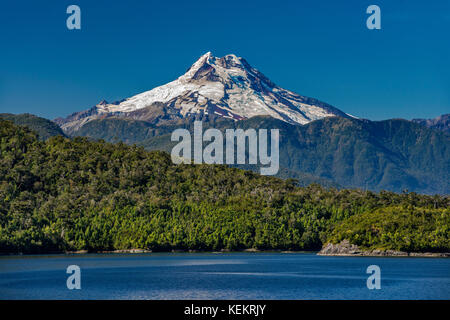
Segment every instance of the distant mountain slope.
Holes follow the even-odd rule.
[[[0,119],[8,120],[13,122],[18,125],[25,126],[39,134],[40,139],[45,140],[52,136],[58,136],[56,135],[66,136],[62,130],[59,126],[50,120],[26,113],[24,114],[20,114],[0,113]]]
[[[74,113],[66,118],[54,119],[66,132],[70,133],[76,130],[86,123],[96,119],[108,117],[121,117],[130,119],[150,121],[154,123],[180,119],[194,115],[215,115],[229,119],[241,120],[260,115],[266,115],[289,123],[302,124],[326,117],[333,116],[350,117],[349,115],[328,104],[315,99],[303,96],[277,86],[264,75],[253,67],[244,59],[233,54],[218,58],[208,52],[197,60],[184,75],[167,84],[114,103],[103,101],[88,110]]]
[[[450,194],[450,136],[406,120],[389,120],[373,122],[368,120],[363,120],[332,117],[317,120],[302,126],[294,125],[269,117],[254,117],[247,120],[235,121],[214,117],[204,117],[204,128],[213,127],[223,130],[227,128],[276,128],[280,129],[280,166],[285,174],[290,171],[290,176],[295,176],[295,172],[306,174],[330,181],[340,186],[373,190],[385,189],[400,192],[406,189],[417,192]],[[100,138],[110,141],[124,141],[128,143],[136,143],[150,150],[162,150],[169,151],[176,144],[170,141],[171,132],[175,129],[181,127],[192,129],[192,119],[187,119],[175,125],[160,126],[141,121],[118,119],[93,120],[78,130],[76,135]]]
[[[449,134],[450,134],[450,114],[445,114],[432,119],[413,119],[412,121],[426,126],[430,128],[440,130]]]
[[[108,118],[109,119],[95,120],[87,123],[76,132],[76,136],[82,136],[89,137],[95,140],[100,139],[110,142],[117,142],[121,141],[130,144],[136,144],[144,147],[148,150],[158,150],[170,152],[175,143],[170,141],[170,136],[172,131],[181,126],[182,127],[190,128],[193,119],[186,119],[182,122],[175,125],[167,126],[156,126],[145,121]],[[306,186],[312,183],[318,183],[326,187],[339,187],[339,185],[331,180],[314,176],[314,175],[285,168],[280,168],[278,177],[285,178],[295,178],[300,186]],[[217,118],[213,121],[209,121],[205,123],[205,129],[218,123],[222,129],[233,126],[234,121]],[[258,166],[244,165],[236,165],[237,168],[259,172]]]

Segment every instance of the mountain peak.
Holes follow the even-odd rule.
[[[200,57],[200,59],[205,58],[207,59],[213,56],[211,51],[209,51],[207,52]]]
[[[315,99],[299,95],[276,85],[244,59],[234,54],[228,54],[220,58],[213,56],[212,52],[207,52],[197,59],[187,72],[174,81],[112,104],[104,102],[97,104],[93,112],[81,112],[67,119],[62,125],[63,128],[77,127],[100,116],[115,116],[126,117],[138,110],[150,107],[157,104],[159,109],[163,106],[169,114],[179,117],[200,114],[211,114],[230,119],[239,120],[261,115],[268,116],[290,123],[299,124],[304,124],[317,119],[332,116],[349,117],[345,113],[327,104]],[[148,116],[151,112],[142,112]]]
[[[237,67],[241,69],[245,69],[240,57],[239,57],[234,54],[228,54],[220,58],[213,56],[211,52],[207,52],[200,57],[188,70],[185,74],[180,77],[179,76],[179,80],[198,80],[207,75],[216,75],[205,78],[211,81],[215,81],[219,80],[220,76],[225,76],[224,72],[218,72],[218,69],[229,69],[233,67]]]

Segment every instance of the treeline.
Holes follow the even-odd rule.
[[[137,248],[163,251],[175,249],[218,250],[224,249],[237,250],[248,248],[294,250],[318,250],[326,242],[347,239],[366,248],[378,248],[415,251],[449,251],[450,197],[420,195],[413,193],[374,192],[358,190],[340,190],[313,185],[297,188],[295,181],[257,175],[253,172],[230,168],[224,165],[173,165],[167,152],[146,152],[140,147],[89,141],[85,138],[70,139],[60,136],[41,141],[34,132],[6,121],[0,121],[0,253],[37,253],[82,250],[96,251]]]

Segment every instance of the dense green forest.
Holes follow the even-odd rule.
[[[160,151],[147,152],[141,147],[107,143],[103,141],[93,142],[81,137],[70,139],[59,135],[42,142],[33,131],[0,119],[0,253],[32,253],[83,250],[95,251],[137,248],[155,250],[189,249],[206,250],[238,250],[248,248],[292,250],[317,250],[328,241],[337,242],[345,238],[363,247],[415,251],[450,251],[450,197],[381,191],[377,193],[371,191],[326,188],[313,184],[307,187],[298,187],[295,181],[263,176],[255,173],[221,165],[173,165],[167,153]]]

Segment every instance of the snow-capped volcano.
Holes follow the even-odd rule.
[[[277,86],[261,73],[249,65],[245,59],[230,54],[218,59],[209,52],[202,56],[190,67],[186,73],[174,81],[115,103],[108,103],[104,100],[88,111],[75,113],[64,119],[59,118],[55,120],[65,130],[75,130],[91,120],[108,116],[114,116],[136,118],[143,120],[147,117],[154,118],[156,113],[161,113],[161,109],[167,109],[171,115],[175,115],[182,118],[190,115],[201,114],[212,114],[232,119],[239,120],[261,115],[267,115],[291,123],[304,124],[314,120],[330,116],[336,116],[349,117],[345,113],[327,104],[314,99],[302,96]],[[167,116],[167,110],[163,112]]]

